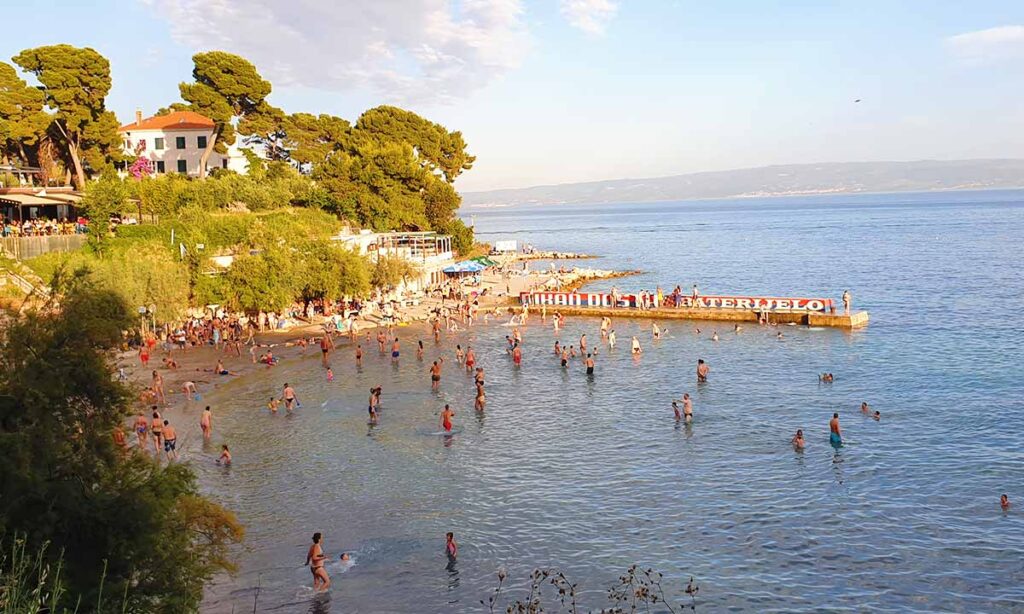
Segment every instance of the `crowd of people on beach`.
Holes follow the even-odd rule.
[[[428,321],[429,335],[436,345],[442,345],[444,333],[457,333],[479,323],[488,323],[493,319],[511,328],[503,347],[513,369],[523,368],[524,328],[539,317],[542,326],[550,326],[554,334],[553,356],[562,370],[570,370],[577,362],[586,378],[595,378],[599,353],[616,349],[616,332],[610,317],[601,317],[598,329],[600,343],[590,344],[584,331],[576,341],[566,344],[559,334],[565,328],[566,316],[556,310],[549,316],[546,304],[532,309],[528,304],[516,309],[505,307],[483,308],[475,295],[456,295],[446,292],[441,305],[432,311]],[[264,364],[269,368],[278,363],[271,345],[256,342],[256,333],[273,329],[271,313],[250,318],[216,312],[205,318],[193,317],[168,333],[163,342],[168,353],[163,359],[163,367],[171,370],[179,368],[171,352],[198,346],[211,346],[237,358],[242,356],[241,345],[248,345],[252,362]],[[382,322],[374,334],[331,326],[328,320],[319,336],[306,336],[281,343],[286,347],[298,347],[303,353],[308,347],[320,348],[320,365],[329,383],[335,381],[331,358],[337,348],[336,341],[347,334],[356,364],[362,365],[365,347],[377,346],[378,353],[397,367],[402,359],[402,342],[394,322]],[[170,420],[161,415],[160,406],[168,404],[162,376],[156,369],[139,402],[149,407],[149,417],[140,410],[133,423],[138,449],[165,457],[168,462],[178,460],[178,434]],[[475,387],[473,412],[485,412],[487,401],[485,373],[474,347],[457,343],[453,350],[456,369],[463,369]],[[326,591],[332,582],[324,564],[323,534],[316,533],[305,560],[312,573],[314,591]],[[271,413],[292,412],[303,407],[296,389],[285,381],[279,395],[272,396],[266,405]],[[438,412],[438,433],[448,446],[458,432],[456,408],[446,402]],[[675,421],[692,428],[695,412],[693,396],[688,392],[670,401]],[[381,424],[382,385],[370,387],[367,404],[368,424],[371,429]],[[432,391],[440,391],[446,360],[441,356],[431,361],[426,371]],[[838,411],[828,421],[829,443],[838,450],[845,445]],[[210,441],[213,433],[213,410],[207,405],[198,420],[205,441]],[[695,378],[697,387],[708,385],[712,367],[702,358],[696,359]],[[145,369],[157,342],[155,335],[147,335],[140,344],[139,357]],[[649,295],[649,305],[674,304],[679,294],[678,286],[667,298],[656,292]],[[196,379],[184,382],[181,392],[190,400],[201,400]],[[458,555],[453,533],[446,534],[445,551],[451,566]],[[799,453],[809,444],[800,428],[788,442]],[[629,354],[638,361],[644,352],[639,336],[631,336]],[[668,331],[652,321],[649,334],[653,344],[664,338]],[[219,358],[214,368],[198,370],[220,376],[234,375]],[[882,414],[863,401],[859,411],[866,417],[880,422]],[[215,462],[225,466],[232,463],[232,454],[224,443]],[[417,337],[414,342],[416,362],[425,362],[424,341]],[[317,305],[324,312],[362,307],[357,304]],[[817,375],[820,385],[828,385],[836,380],[832,372]],[[125,435],[119,431],[114,436],[120,445],[127,447]],[[1005,511],[1011,506],[1005,493],[999,501]],[[717,330],[707,337],[714,343],[720,340]],[[739,335],[744,328],[735,323],[733,333]],[[692,333],[700,336],[704,332],[697,326]],[[340,554],[342,561],[351,555],[347,552]],[[767,329],[774,325],[762,322]]]

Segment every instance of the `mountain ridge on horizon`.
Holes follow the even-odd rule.
[[[783,164],[719,171],[708,171],[638,179],[625,178],[464,192],[463,202],[466,206],[637,202],[700,199],[894,192],[935,191],[1024,187],[1024,159],[1006,158],[986,158],[961,160],[936,160]]]

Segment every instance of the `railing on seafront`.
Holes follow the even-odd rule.
[[[71,234],[67,235],[52,235],[17,237],[0,237],[0,246],[7,255],[19,260],[23,260],[54,251],[65,252],[80,249],[85,243],[88,235],[82,234]]]
[[[742,296],[681,296],[677,298],[667,295],[658,300],[655,295],[638,293],[628,294],[567,292],[522,292],[519,298],[522,305],[610,308],[658,308],[671,309],[676,308],[757,311],[789,311],[831,313],[835,313],[835,300],[828,298],[790,298],[746,295]]]

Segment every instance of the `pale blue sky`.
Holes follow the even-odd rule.
[[[374,2],[311,0],[172,0],[15,3],[3,0],[5,31],[0,56],[4,61],[25,47],[63,42],[95,48],[111,59],[114,85],[107,103],[126,122],[138,106],[147,114],[178,99],[177,82],[190,79],[192,52],[221,48],[247,56],[274,85],[271,101],[287,110],[334,113],[353,120],[365,109],[384,102],[398,103],[463,133],[479,162],[457,182],[465,190],[613,178],[653,176],[771,164],[822,161],[941,159],[1024,156],[1024,2],[907,1],[783,2],[672,0],[378,0]]]

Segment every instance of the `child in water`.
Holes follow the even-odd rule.
[[[333,382],[334,378],[333,370],[329,367],[327,370],[327,381],[329,382]]]
[[[231,465],[231,455],[228,447],[226,444],[222,446],[222,451],[219,458],[216,460],[217,464],[222,464],[226,466]]]

